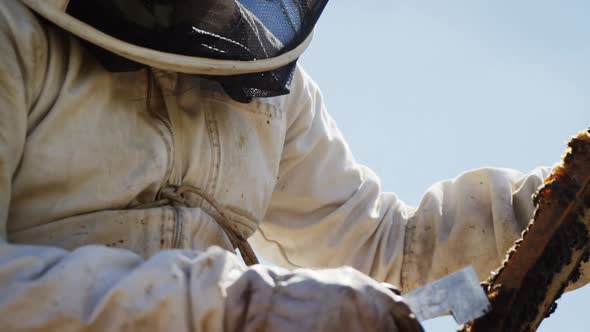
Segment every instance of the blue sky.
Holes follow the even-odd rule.
[[[455,176],[466,170],[484,166],[508,167],[526,171],[540,165],[553,165],[562,155],[568,137],[590,125],[590,22],[590,2],[579,0],[544,1],[470,0],[424,1],[373,0],[365,1],[331,1],[317,28],[314,41],[300,62],[319,84],[324,94],[328,108],[346,137],[357,159],[372,168],[381,178],[384,190],[396,192],[407,203],[416,205],[426,189],[437,181]],[[539,331],[588,331],[584,325],[587,305],[590,301],[590,285],[563,297],[555,314],[544,322]],[[425,323],[427,331],[453,331],[455,326],[450,318],[440,318]]]

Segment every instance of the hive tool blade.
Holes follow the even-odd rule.
[[[415,314],[418,320],[422,321],[442,315],[450,312],[458,324],[463,324],[482,316],[490,310],[490,304],[486,295],[473,268],[470,266],[448,275],[440,279],[403,295],[405,301]]]

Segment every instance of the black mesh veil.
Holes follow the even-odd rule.
[[[223,60],[252,61],[276,57],[295,48],[309,36],[328,0],[93,0],[71,0],[66,10],[69,14],[110,35],[133,44],[169,53]],[[289,85],[295,66],[295,62],[267,72],[229,76],[207,76],[218,81],[229,95],[237,101],[247,102],[256,97],[270,97],[289,93]],[[109,71],[127,71],[139,69],[142,65],[120,57],[96,46],[89,46]]]

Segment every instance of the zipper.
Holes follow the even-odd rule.
[[[148,77],[146,97],[146,107],[148,112],[163,124],[171,138],[171,143],[169,160],[165,176],[160,187],[162,187],[169,184],[169,181],[173,171],[175,154],[174,150],[175,144],[175,138],[170,117],[167,109],[164,110],[166,115],[162,114],[154,109],[152,104],[153,100],[154,86],[155,82],[154,75],[150,67],[147,72]],[[174,216],[173,236],[171,249],[172,248],[176,249],[181,247],[182,238],[184,227],[181,215],[180,207],[173,206]]]
[[[184,228],[184,224],[182,221],[180,208],[178,207],[174,207],[175,217],[175,221],[173,233],[172,248],[177,249],[181,248],[182,235],[183,233]]]

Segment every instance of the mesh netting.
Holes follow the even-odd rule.
[[[69,14],[112,36],[136,45],[170,53],[224,60],[252,61],[273,58],[291,50],[304,41],[311,32],[328,0],[119,0],[71,0],[67,10]],[[233,99],[243,102],[248,102],[255,97],[270,97],[289,93],[289,85],[295,66],[295,62],[274,70],[260,73],[229,76],[211,76],[207,77],[218,81]],[[143,66],[129,60],[121,58],[105,50],[91,45],[91,49],[110,71],[126,71],[135,70]]]

